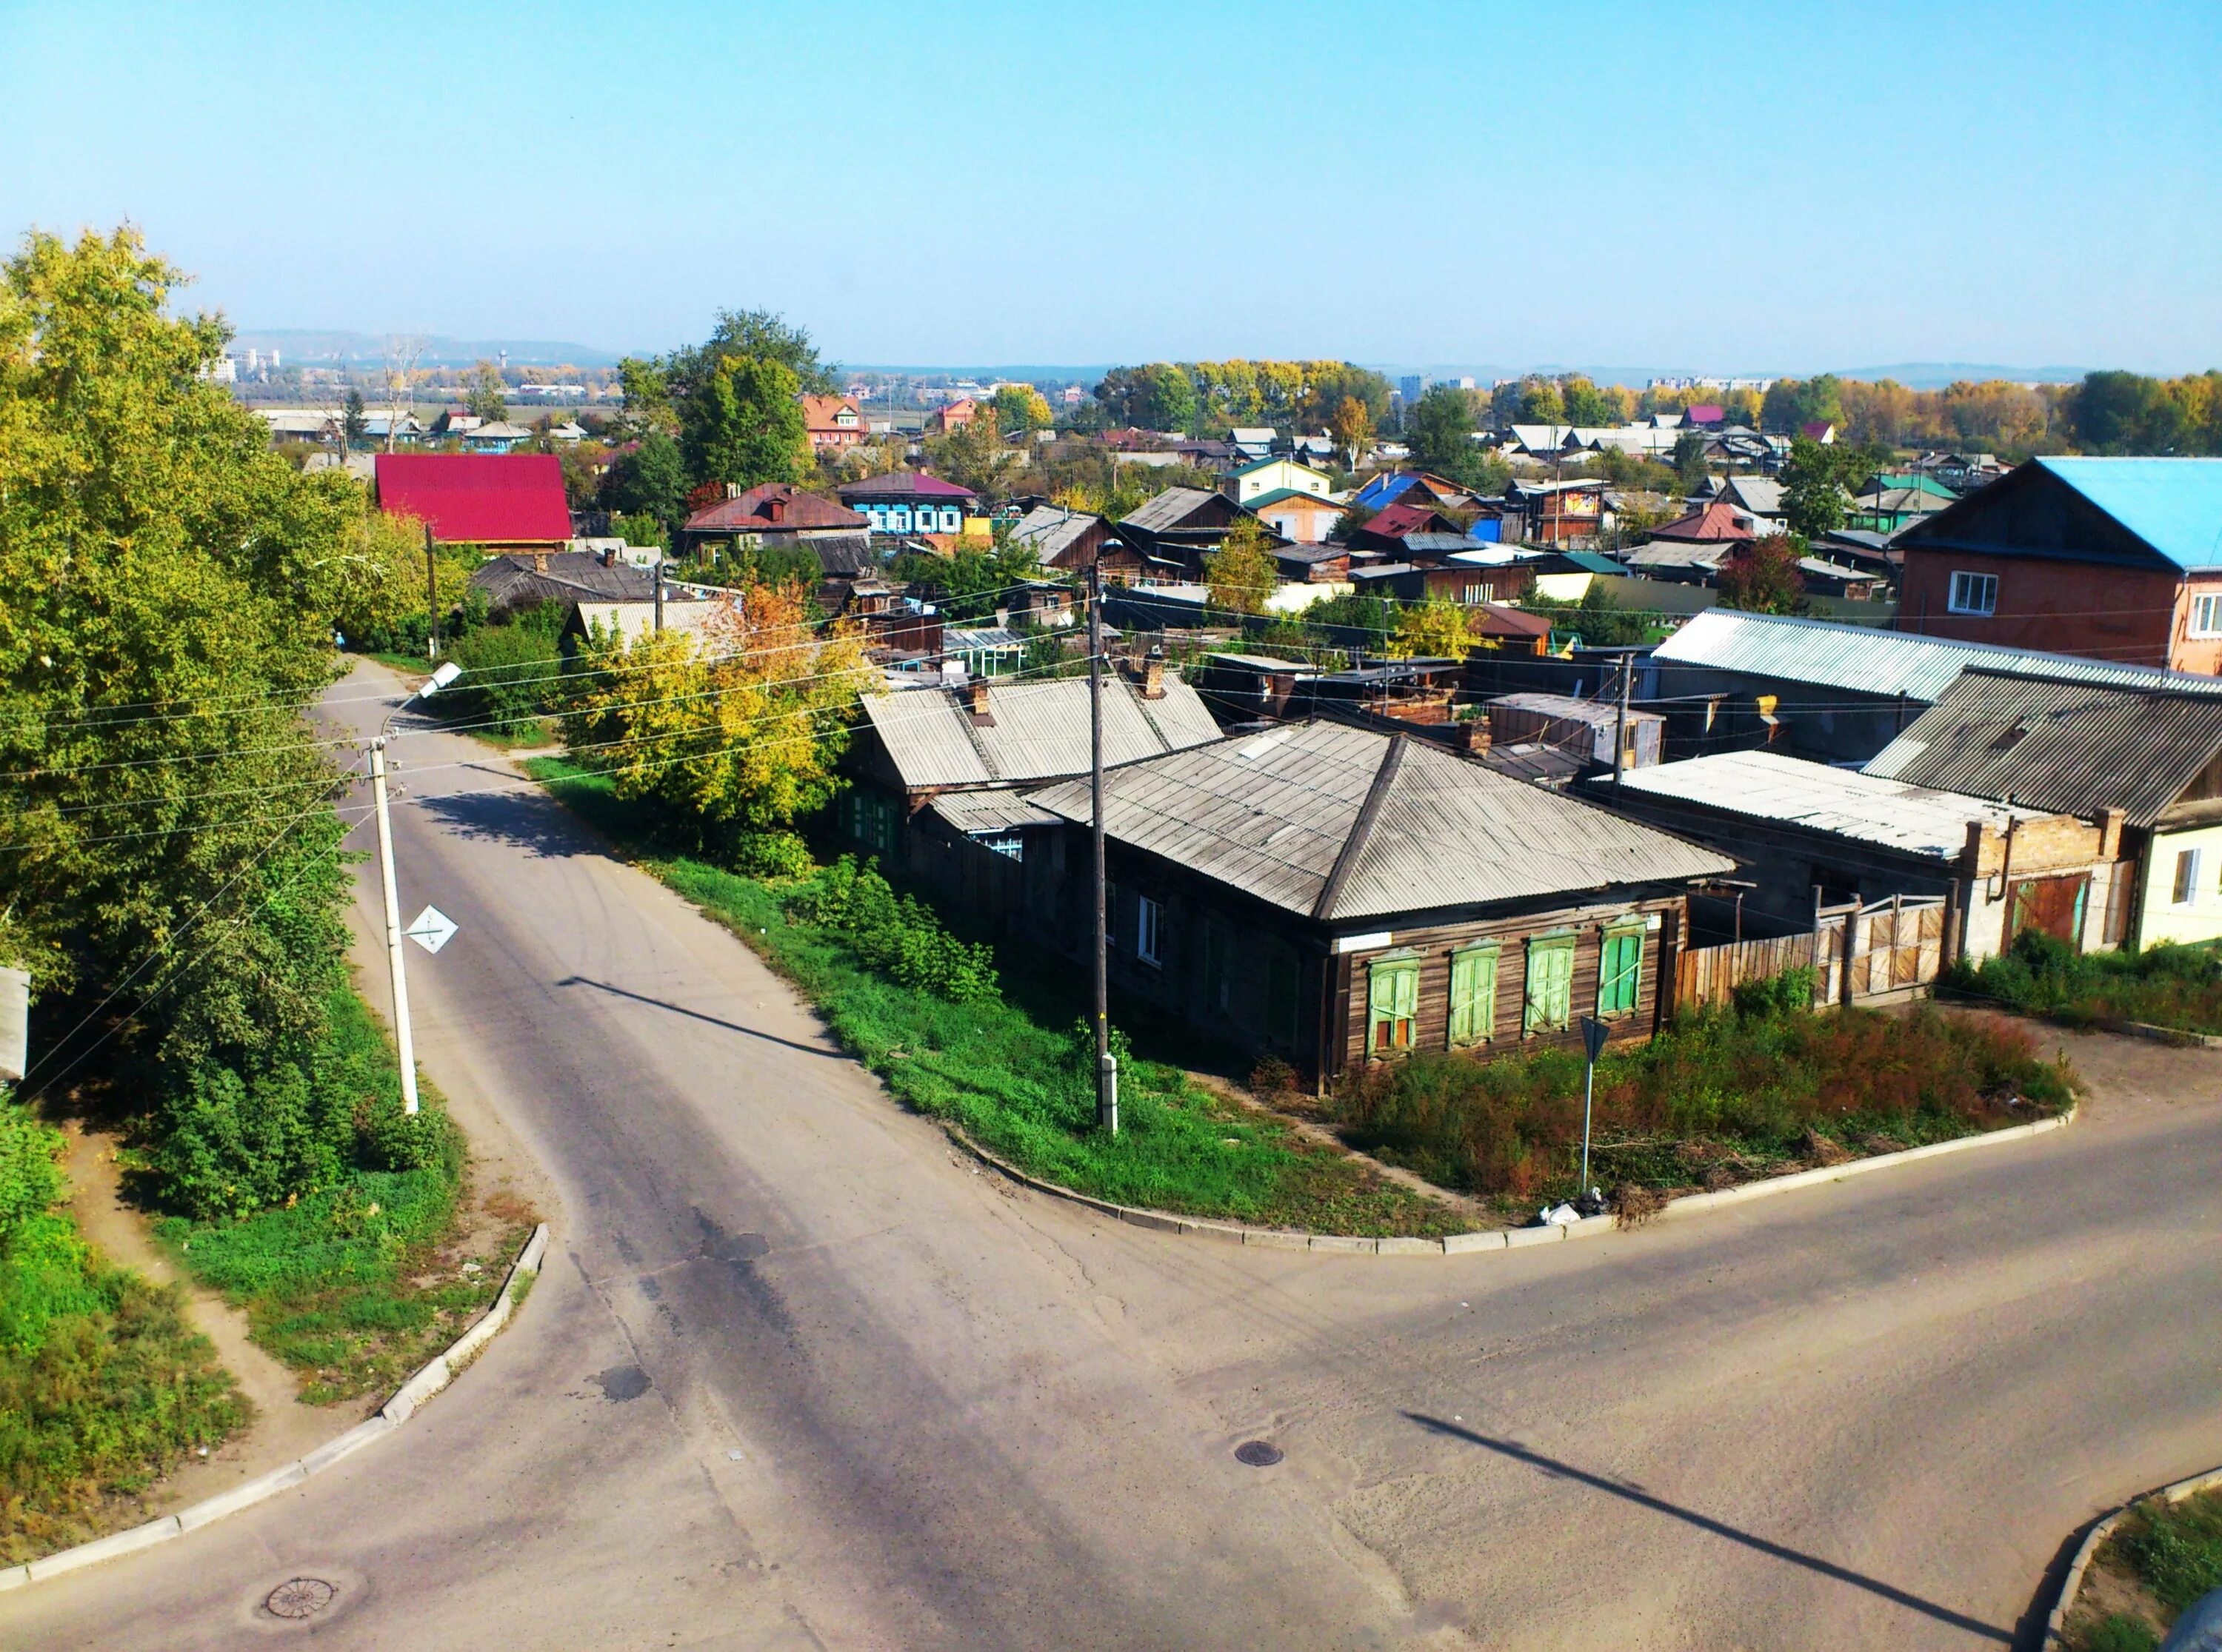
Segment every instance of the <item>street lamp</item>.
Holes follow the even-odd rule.
[[[402,938],[386,783],[386,745],[392,720],[404,710],[439,692],[461,675],[461,668],[451,660],[440,665],[421,687],[390,711],[368,750],[373,797],[384,917],[393,1004],[395,1032],[405,1115],[420,1111],[403,954]]]

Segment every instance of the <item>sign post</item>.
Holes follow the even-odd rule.
[[[1580,1182],[1577,1199],[1586,1198],[1590,1190],[1590,1165],[1592,1108],[1595,1066],[1605,1046],[1609,1030],[1605,1023],[1594,1017],[1585,1017],[1581,1023],[1586,1060],[1585,1092],[1585,1117]]]

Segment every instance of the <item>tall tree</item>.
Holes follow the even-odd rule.
[[[368,420],[364,399],[358,386],[349,385],[344,403],[342,421],[342,428],[344,448],[350,453],[362,447],[367,432]]]
[[[1347,455],[1350,466],[1354,470],[1373,435],[1373,416],[1365,403],[1353,396],[1345,396],[1335,408],[1329,422],[1329,428],[1340,450]]]
[[[1278,581],[1277,566],[1271,553],[1265,531],[1256,521],[1246,516],[1237,522],[1216,550],[1207,554],[1203,560],[1205,580],[1213,606],[1236,613],[1252,614],[1262,613]]]
[[[1033,385],[1005,385],[998,389],[992,401],[992,409],[1004,434],[1020,435],[1051,427],[1055,417],[1045,397]]]
[[[1792,441],[1790,455],[1780,473],[1785,516],[1792,530],[1809,539],[1842,528],[1851,504],[1842,464],[1835,449],[1800,435]]]
[[[1473,473],[1480,455],[1473,437],[1475,426],[1472,405],[1466,393],[1453,386],[1432,385],[1406,410],[1404,435],[1415,462],[1422,468],[1462,482]]]
[[[1805,614],[1810,606],[1798,565],[1800,554],[1797,543],[1787,535],[1772,535],[1755,541],[1741,543],[1727,555],[1717,579],[1723,605],[1745,611],[1784,615]]]
[[[1022,464],[1020,456],[1002,441],[997,409],[993,404],[978,408],[973,417],[955,429],[930,440],[926,446],[928,456],[941,474],[989,500],[999,502],[1007,492]]]
[[[651,429],[630,449],[617,455],[604,479],[603,494],[607,508],[624,515],[652,517],[670,530],[684,521],[687,482],[685,462],[677,443],[669,436]]]
[[[690,479],[696,483],[714,482],[751,487],[765,482],[797,480],[813,468],[796,373],[783,363],[764,356],[730,355],[721,357],[696,380],[680,404],[681,447]]]
[[[466,410],[486,422],[499,422],[506,418],[505,387],[499,369],[492,362],[482,360],[476,363],[466,391]]]

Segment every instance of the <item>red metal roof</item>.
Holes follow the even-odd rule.
[[[795,531],[808,529],[866,529],[871,525],[868,517],[787,483],[767,483],[734,497],[720,500],[687,517],[685,530],[696,533]],[[784,507],[775,516],[772,508],[775,502]]]
[[[907,500],[920,497],[976,500],[977,496],[970,490],[923,472],[911,472],[877,476],[841,485],[838,490],[844,500]]]
[[[1711,404],[1692,404],[1685,410],[1685,423],[1704,426],[1721,424],[1726,421],[1725,405]]]
[[[559,460],[553,454],[380,454],[375,457],[375,483],[379,504],[386,513],[417,516],[429,525],[436,541],[492,545],[568,543],[572,528]]]
[[[1753,517],[1723,500],[1714,500],[1698,511],[1651,529],[1651,538],[1683,541],[1711,542],[1750,540],[1755,537]]]
[[[1379,537],[1400,539],[1409,533],[1425,529],[1430,523],[1438,523],[1440,526],[1456,532],[1455,524],[1440,519],[1432,504],[1389,504],[1363,524],[1363,531]]]

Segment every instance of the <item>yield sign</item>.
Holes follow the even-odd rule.
[[[430,954],[436,954],[458,931],[456,923],[436,908],[428,904],[404,932]]]

